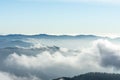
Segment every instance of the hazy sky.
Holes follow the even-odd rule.
[[[41,33],[60,34],[98,34],[115,35],[120,35],[120,1],[118,0],[0,0],[0,34],[5,34],[14,33],[21,34],[19,33],[26,34],[36,34]]]

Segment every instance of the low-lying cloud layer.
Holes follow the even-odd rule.
[[[113,67],[117,69],[120,69],[120,46],[116,45],[113,44],[106,40],[102,40],[98,43],[96,44],[98,45],[96,45],[100,54],[101,60],[101,65],[105,67]]]
[[[39,79],[38,78],[34,76],[26,77],[18,77],[9,73],[5,72],[0,72],[0,80],[41,80]]]
[[[29,43],[34,44],[34,46],[26,48],[21,47],[15,47],[1,48],[0,51],[0,64],[1,62],[0,69],[0,79],[9,80],[51,80],[51,79],[63,76],[72,76],[77,75],[81,73],[92,72],[119,72],[120,66],[120,45],[116,45],[107,40],[101,39],[100,40],[96,40],[92,42],[92,46],[79,49],[71,49],[63,48],[55,46],[45,46],[40,45],[40,47],[36,47],[34,43],[31,43],[29,40]]]

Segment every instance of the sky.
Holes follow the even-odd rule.
[[[118,0],[0,0],[0,34],[38,34],[42,33],[53,34],[89,34],[108,35],[113,36],[115,35],[119,35],[120,37],[120,22],[119,24],[120,18],[120,1]]]

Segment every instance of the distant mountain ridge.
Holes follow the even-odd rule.
[[[120,74],[104,73],[88,73],[84,74],[81,74],[81,75],[70,78],[71,77],[63,77],[56,79],[52,79],[55,80],[120,80]]]
[[[75,36],[69,35],[53,35],[45,34],[31,35],[15,34],[10,34],[6,35],[0,35],[0,37],[7,37],[12,38],[10,37],[15,38],[13,37],[20,38],[26,38],[24,37],[29,38],[65,38],[63,39],[72,38],[78,38],[76,39],[85,38],[95,38],[93,39],[100,38],[109,38],[107,37],[103,37],[95,35],[73,35]]]

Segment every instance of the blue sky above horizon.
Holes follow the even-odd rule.
[[[120,35],[120,22],[119,24],[120,18],[120,5],[119,7],[120,1],[116,0],[112,1],[114,0],[1,0],[0,3],[0,34],[9,34],[13,33],[20,34],[37,34],[41,33],[56,34],[90,34],[109,35]]]

